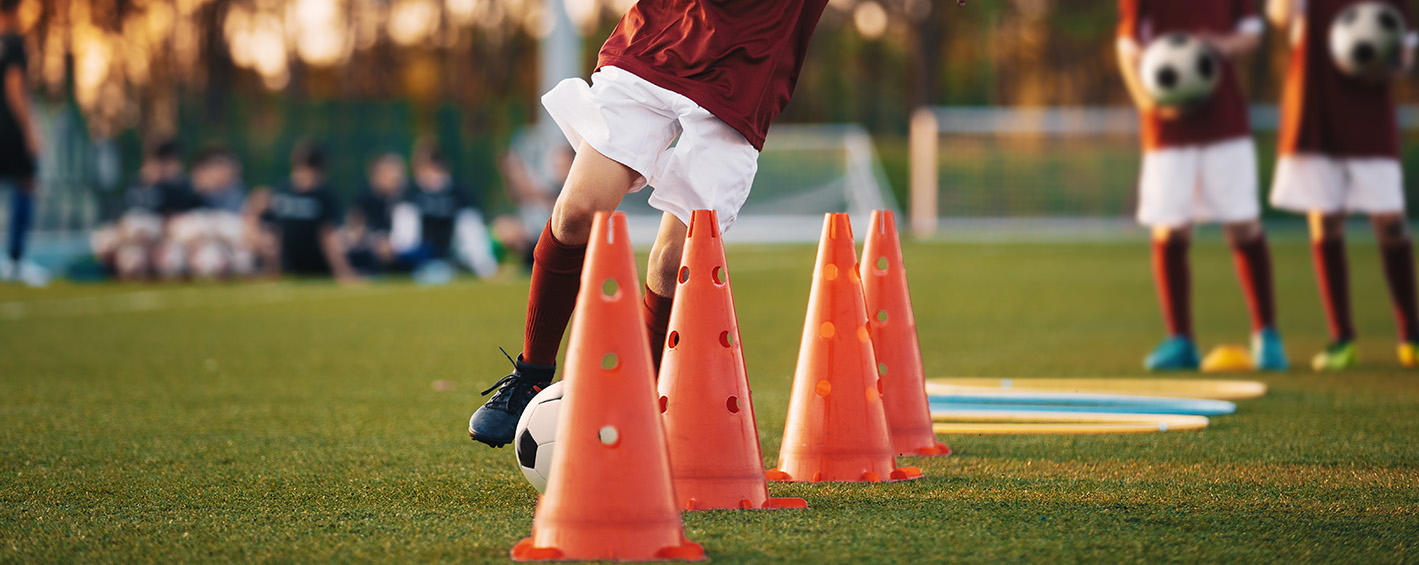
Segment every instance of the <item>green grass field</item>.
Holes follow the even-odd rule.
[[[58,285],[42,290],[0,286],[0,562],[271,561],[498,562],[530,528],[536,492],[522,480],[510,448],[494,450],[469,442],[464,428],[481,390],[508,369],[497,347],[518,348],[527,281],[510,278],[433,288],[391,283],[348,289],[318,283],[170,286]],[[1306,244],[1294,235],[1275,244],[1282,326],[1295,368],[1289,374],[1260,376],[1272,390],[1201,432],[1103,436],[951,436],[955,457],[907,462],[923,468],[924,480],[882,485],[770,485],[773,495],[808,498],[811,510],[687,513],[684,527],[717,563],[765,562],[1076,561],[1281,561],[1418,562],[1419,550],[1419,374],[1400,372],[1393,355],[1393,324],[1373,245],[1352,243],[1353,282],[1361,341],[1362,368],[1343,375],[1317,375],[1301,368],[1326,337]],[[1140,376],[1141,357],[1162,335],[1143,241],[1092,244],[908,244],[906,253],[927,373],[933,376]],[[813,247],[732,247],[728,254],[767,464],[776,460],[812,267]],[[1249,326],[1228,253],[1215,239],[1194,248],[1197,324],[1203,346],[1244,341]],[[434,390],[437,380],[452,381],[453,391]]]

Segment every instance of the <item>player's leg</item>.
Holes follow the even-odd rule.
[[[1198,367],[1200,360],[1193,336],[1191,302],[1191,281],[1189,251],[1200,165],[1198,151],[1194,148],[1171,148],[1145,152],[1139,186],[1140,194],[1138,221],[1152,229],[1152,268],[1160,304],[1169,335],[1145,358],[1145,368],[1152,370],[1192,370]]]
[[[1416,282],[1412,240],[1407,225],[1407,220],[1401,211],[1373,215],[1371,219],[1379,244],[1384,274],[1390,293],[1398,328],[1400,362],[1408,368],[1419,364],[1419,302],[1416,298]]]
[[[1254,141],[1247,137],[1210,144],[1202,152],[1201,190],[1202,206],[1209,218],[1221,222],[1250,311],[1252,323],[1252,356],[1257,369],[1281,371],[1289,367],[1276,324],[1272,262],[1264,230],[1260,222],[1259,188]]]
[[[1233,255],[1234,262],[1248,305],[1252,321],[1252,349],[1253,361],[1259,370],[1285,371],[1289,366],[1276,324],[1276,315],[1272,261],[1264,230],[1258,220],[1225,224],[1224,231]]]
[[[1312,212],[1309,217],[1312,253],[1319,287],[1330,330],[1331,341],[1325,350],[1313,358],[1312,365],[1315,370],[1337,370],[1353,366],[1356,360],[1354,347],[1355,331],[1349,291],[1349,268],[1344,235],[1345,213]]]
[[[687,225],[674,215],[668,212],[663,214],[662,221],[648,261],[643,312],[643,318],[647,329],[654,369],[658,373],[666,340],[671,309],[677,284],[677,272],[680,265],[687,231]]]
[[[525,326],[523,351],[514,362],[514,371],[485,392],[498,392],[473,414],[469,427],[470,438],[499,447],[512,441],[517,421],[530,398],[552,381],[559,347],[576,302],[587,244],[595,212],[612,212],[640,175],[628,167],[605,156],[583,141],[573,162],[570,174],[535,249]]]
[[[26,247],[28,234],[33,221],[35,193],[35,180],[31,177],[18,180],[13,184],[11,194],[7,254],[9,258],[12,272],[6,274],[18,278],[21,267],[21,263]]]

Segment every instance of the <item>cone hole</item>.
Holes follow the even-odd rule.
[[[880,362],[877,365],[877,370],[879,375],[883,375],[885,376],[888,372],[888,367],[886,363]]]
[[[619,432],[615,426],[608,425],[598,429],[598,439],[603,446],[610,447],[615,447],[619,444],[620,438]]]
[[[818,331],[820,337],[827,339],[833,338],[835,334],[835,327],[832,322],[824,322],[820,324]]]
[[[815,386],[815,393],[819,396],[826,396],[830,393],[832,388],[831,383],[826,380],[819,380]]]
[[[614,300],[618,298],[619,288],[619,283],[614,279],[609,278],[604,280],[601,289],[604,298],[608,300]]]
[[[724,285],[727,281],[727,274],[725,270],[722,266],[717,266],[712,269],[712,279],[715,285]]]
[[[738,398],[735,396],[729,396],[726,402],[726,406],[727,410],[731,413],[738,413],[740,409]]]
[[[879,390],[875,387],[870,386],[865,389],[865,398],[869,404],[879,401],[880,396]]]
[[[888,315],[887,311],[883,310],[879,310],[877,313],[876,318],[879,323],[885,323],[888,319]]]
[[[689,280],[689,270],[687,266],[682,266],[678,273],[678,281],[683,284]]]
[[[668,407],[668,397],[664,396],[660,396],[658,400],[659,408],[659,413],[665,413]]]
[[[876,259],[875,266],[876,270],[881,274],[885,273],[889,265],[888,259],[884,256],[881,256]]]
[[[869,343],[871,340],[870,333],[866,325],[858,328],[858,332],[857,332],[859,341],[863,343]]]
[[[614,353],[607,353],[602,357],[601,364],[602,368],[608,371],[616,369],[619,365],[619,357]]]
[[[722,346],[727,348],[733,346],[734,342],[734,338],[732,334],[728,331],[722,331],[719,337],[719,341]]]
[[[667,344],[669,348],[673,349],[678,345],[679,341],[678,331],[672,331],[667,338]]]
[[[885,395],[885,388],[883,379],[878,379],[876,383],[876,387],[878,395]]]
[[[849,274],[850,280],[855,284],[860,283],[861,279],[860,270],[860,263],[855,262]]]
[[[823,271],[823,275],[826,280],[832,281],[837,279],[839,272],[839,268],[834,264],[829,263],[824,266]]]

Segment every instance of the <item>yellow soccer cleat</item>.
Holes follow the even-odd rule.
[[[1419,367],[1419,343],[1411,342],[1401,342],[1398,346],[1398,358],[1401,365],[1406,368],[1414,368]]]

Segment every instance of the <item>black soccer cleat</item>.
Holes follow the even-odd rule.
[[[481,394],[486,395],[496,390],[492,397],[471,416],[469,423],[469,435],[471,439],[494,447],[501,447],[513,441],[517,424],[524,410],[532,398],[551,383],[556,365],[541,366],[525,363],[520,354],[514,362],[509,356],[514,365],[514,371],[503,378]]]

